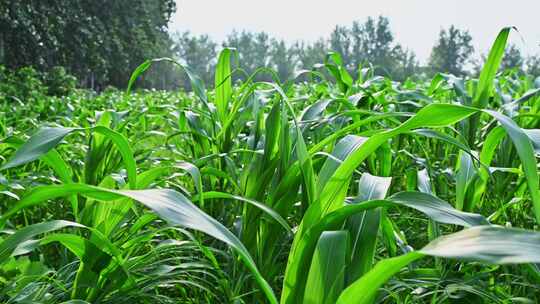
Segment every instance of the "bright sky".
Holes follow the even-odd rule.
[[[540,0],[374,0],[370,1],[362,0],[232,0],[177,0],[177,13],[172,17],[171,31],[189,31],[196,34],[207,34],[215,40],[221,42],[234,29],[239,30],[264,31],[277,38],[281,38],[291,43],[297,40],[313,41],[320,37],[328,37],[336,24],[349,26],[354,20],[364,21],[368,16],[383,15],[389,17],[391,28],[397,41],[416,53],[421,62],[425,62],[441,28],[446,28],[453,24],[460,28],[469,30],[473,38],[476,54],[487,52],[498,32],[503,26],[512,25],[518,27],[519,33],[512,32],[510,41],[516,44],[527,54],[540,53]]]

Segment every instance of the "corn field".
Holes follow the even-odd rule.
[[[540,302],[540,194],[537,157],[540,153],[540,81],[498,69],[512,28],[503,28],[496,38],[478,80],[439,73],[431,80],[398,82],[374,74],[370,66],[349,74],[338,53],[328,53],[324,62],[296,76],[306,80],[281,82],[274,71],[263,67],[250,76],[235,67],[237,50],[225,47],[219,54],[214,84],[206,84],[186,65],[168,58],[149,60],[134,70],[126,92],[81,93],[41,100],[31,104],[0,104],[0,295],[1,303],[313,303],[536,303]],[[135,91],[136,83],[156,61],[180,66],[191,82],[193,92]],[[255,82],[258,74],[271,75],[273,82]]]

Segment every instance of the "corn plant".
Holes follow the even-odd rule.
[[[280,303],[426,303],[538,301],[540,235],[536,231],[540,215],[540,195],[538,171],[540,91],[528,76],[498,71],[511,28],[504,28],[497,37],[478,80],[438,73],[432,80],[396,82],[374,74],[371,68],[360,68],[357,78],[350,75],[338,54],[330,52],[323,61],[282,84],[274,71],[263,67],[250,76],[237,67],[237,50],[225,47],[218,56],[213,89],[209,89],[190,68],[171,58],[148,60],[133,72],[126,92],[107,92],[100,96],[84,94],[46,101],[56,114],[46,118],[42,105],[34,105],[38,115],[22,103],[13,112],[22,122],[7,117],[1,121],[2,141],[1,193],[4,200],[0,222],[6,233],[0,244],[0,266],[3,283],[1,297],[10,303],[115,303],[128,300],[143,303],[209,302]],[[157,61],[178,65],[190,79],[193,92],[132,92],[136,80]],[[256,82],[259,73],[268,73],[273,82]],[[27,140],[21,134],[38,127]]]

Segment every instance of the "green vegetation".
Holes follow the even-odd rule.
[[[85,0],[55,1],[27,0],[29,1],[1,1],[0,9],[0,63],[11,69],[31,66],[41,71],[47,72],[57,66],[62,66],[78,78],[83,86],[95,89],[104,89],[107,85],[124,86],[128,83],[126,76],[141,62],[149,58],[169,56],[172,42],[167,31],[167,25],[176,8],[174,0],[119,0],[113,1],[101,0],[83,1]],[[164,82],[168,73],[175,72],[170,69],[163,69],[160,74],[144,81],[145,86]]]
[[[500,72],[510,28],[499,33],[477,79],[440,73],[429,80],[398,81],[378,75],[377,67],[347,65],[338,52],[328,52],[314,68],[283,79],[285,72],[247,62],[249,69],[241,68],[243,58],[235,48],[224,48],[217,56],[213,81],[205,80],[188,64],[165,58],[147,61],[134,70],[125,92],[109,89],[99,94],[73,88],[59,94],[67,74],[60,71],[42,76],[32,74],[20,79],[34,79],[35,98],[21,101],[16,93],[29,87],[16,81],[6,82],[11,91],[0,96],[0,228],[0,300],[6,303],[477,303],[535,303],[540,301],[540,232],[540,194],[537,157],[540,152],[540,81],[514,70]],[[170,65],[183,72],[193,92],[134,91],[137,81],[155,65]],[[384,56],[389,60],[401,48],[392,46]]]
[[[266,32],[255,33],[246,31],[238,32],[234,31],[222,43],[222,47],[235,47],[239,54],[239,68],[249,75],[261,67],[267,67],[276,71],[282,82],[293,77],[296,70],[309,69],[322,62],[328,52],[334,51],[340,54],[343,65],[351,75],[357,75],[362,68],[370,68],[375,75],[383,76],[399,81],[410,79],[423,80],[434,77],[438,73],[446,73],[461,77],[467,76],[477,78],[485,62],[486,55],[476,52],[472,44],[473,38],[468,31],[451,26],[447,29],[442,28],[434,44],[428,61],[424,64],[420,63],[414,52],[397,42],[388,18],[381,16],[375,18],[369,17],[364,22],[356,21],[349,26],[336,26],[329,36],[310,42],[298,41],[289,46],[284,40],[269,36]],[[206,35],[193,35],[188,32],[173,35],[174,47],[173,57],[186,63],[207,83],[213,81],[213,72],[217,63],[214,59],[219,49],[219,44]],[[510,45],[506,51],[501,64],[501,69],[517,69],[535,77],[540,76],[540,58],[536,55],[525,57],[516,45]],[[272,81],[272,76],[265,74],[257,74],[255,81]],[[183,86],[190,88],[189,79],[184,78]],[[298,77],[297,81],[308,80],[304,77]]]
[[[238,50],[237,75],[244,78],[262,67],[274,69],[282,83],[292,78],[299,82],[309,80],[305,77],[294,77],[297,71],[312,68],[323,61],[328,52],[335,51],[341,55],[343,65],[351,75],[356,76],[360,69],[369,68],[374,74],[402,82],[408,79],[423,80],[434,77],[438,73],[447,73],[462,77],[478,77],[485,60],[484,50],[473,50],[473,38],[468,31],[451,26],[446,29],[442,28],[426,63],[419,62],[414,52],[397,42],[391,27],[391,20],[384,16],[372,17],[352,22],[349,26],[337,25],[329,35],[313,41],[297,41],[289,43],[284,40],[264,32],[234,31],[222,41],[216,41],[207,35],[194,35],[188,31],[169,34],[167,28],[176,9],[175,0],[163,0],[147,1],[139,0],[93,1],[71,0],[68,6],[64,3],[47,3],[41,0],[5,1],[0,3],[0,58],[0,63],[12,71],[30,67],[41,73],[54,73],[59,66],[78,79],[78,86],[101,92],[108,87],[126,88],[129,74],[145,59],[168,57],[187,65],[207,84],[214,82],[218,53],[225,47],[232,47]],[[179,86],[191,90],[191,82],[178,67],[168,64],[157,64],[136,82],[139,88],[154,88],[164,90],[176,90]],[[508,47],[501,68],[521,70],[536,77],[540,76],[540,59],[539,55],[525,56],[516,45]],[[257,73],[254,81],[273,81],[272,76],[267,73]]]

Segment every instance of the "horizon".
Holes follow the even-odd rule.
[[[462,0],[456,0],[451,3],[444,3],[445,9],[441,10],[434,1],[424,0],[410,0],[406,2],[397,0],[383,0],[376,3],[369,2],[363,3],[350,0],[334,0],[331,5],[312,5],[320,1],[299,0],[295,1],[276,0],[271,3],[245,0],[218,1],[200,0],[176,0],[177,10],[170,20],[169,32],[190,32],[197,35],[206,34],[215,41],[221,43],[234,30],[238,31],[267,32],[272,38],[283,39],[289,46],[296,41],[312,42],[320,38],[327,38],[337,25],[350,26],[354,20],[362,22],[369,17],[384,16],[388,18],[395,41],[415,53],[417,58],[421,64],[426,64],[441,29],[446,29],[452,25],[460,29],[468,30],[473,39],[474,55],[475,59],[487,53],[500,29],[506,26],[515,26],[519,32],[513,31],[508,42],[517,46],[524,56],[540,54],[540,28],[535,25],[535,12],[540,11],[540,2],[529,0],[518,0],[521,4],[526,3],[532,5],[532,9],[522,10],[523,5],[503,6],[504,1],[500,0],[489,1],[491,12],[482,14],[483,4],[489,4],[486,0],[469,2]],[[199,17],[203,10],[208,18]],[[262,3],[266,14],[260,14]],[[468,10],[461,10],[464,3],[468,6]],[[285,4],[289,5],[287,10],[280,10]],[[276,15],[280,16],[280,22],[276,22]],[[344,6],[354,8],[343,10]],[[479,14],[487,17],[477,18]],[[290,23],[299,20],[303,22]]]

